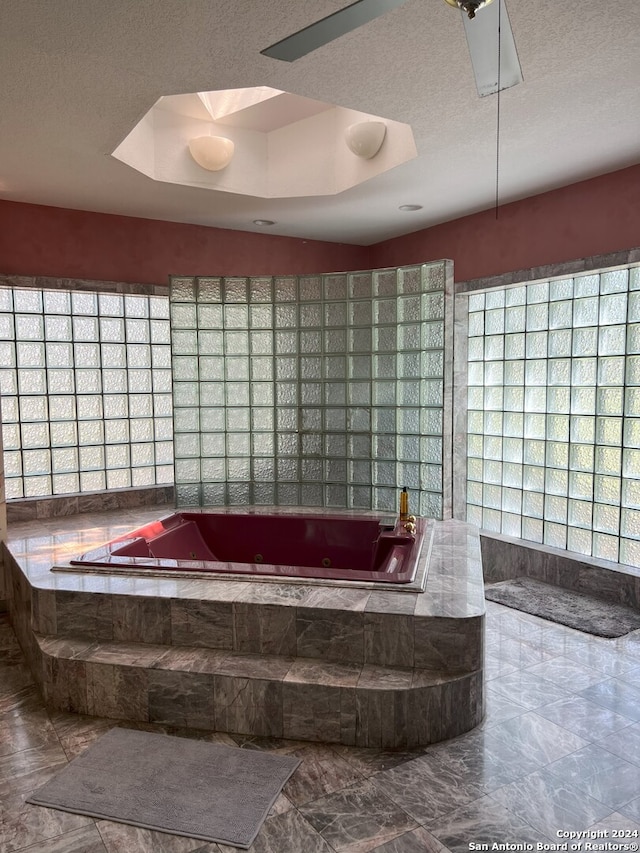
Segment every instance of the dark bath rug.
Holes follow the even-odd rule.
[[[486,587],[485,592],[486,599],[593,635],[609,638],[619,637],[640,628],[640,612],[628,606],[607,601],[588,594],[569,590],[526,577],[496,583]]]
[[[285,783],[301,762],[297,758],[219,745],[198,740],[114,727],[26,800],[33,804],[150,829],[243,848],[250,847],[270,809]]]

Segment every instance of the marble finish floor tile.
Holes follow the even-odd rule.
[[[290,754],[297,750],[307,748],[314,745],[307,741],[262,736],[233,734],[229,735],[236,744],[242,748],[269,751],[285,754]],[[316,744],[316,746],[327,746],[320,744]]]
[[[591,744],[546,766],[549,772],[580,790],[585,795],[606,804],[613,810],[617,810],[636,798],[640,789],[640,773],[638,765],[630,762],[595,744]]]
[[[484,674],[486,682],[490,681],[501,676],[508,675],[518,671],[518,666],[508,661],[492,649],[488,649],[485,656],[485,665]]]
[[[7,702],[11,702],[19,693],[32,692],[33,686],[33,681],[32,676],[26,664],[17,650],[12,650],[10,654],[13,660],[2,661],[2,681],[0,684],[0,711],[5,709]],[[20,655],[19,659],[16,659],[16,655]]]
[[[108,853],[154,853],[206,853],[219,853],[219,848],[217,844],[204,844],[202,840],[192,839],[105,820],[98,820],[96,825]]]
[[[491,682],[493,689],[507,698],[513,699],[529,709],[534,709],[566,697],[571,693],[563,687],[559,687],[554,681],[552,681],[530,672],[527,668],[511,674],[505,675],[495,679]]]
[[[283,851],[300,851],[306,853],[334,853],[334,850],[317,831],[296,809],[283,814],[267,819],[256,839],[249,849],[248,853],[283,853]],[[222,853],[237,853],[238,848],[220,844],[215,848]],[[197,853],[215,853],[207,848],[198,848]]]
[[[422,824],[427,825],[432,821],[472,802],[485,794],[539,769],[548,759],[553,750],[577,748],[583,743],[579,738],[532,715],[521,724],[521,715],[485,730],[481,727],[456,739],[430,747],[425,755],[395,769],[377,774],[371,779],[385,793]],[[546,736],[551,746],[543,744]]]
[[[616,649],[627,656],[634,658],[640,663],[640,630],[639,630],[625,636],[617,641]]]
[[[527,712],[484,730],[480,728],[449,742],[434,745],[424,758],[435,762],[438,766],[449,768],[459,779],[478,784],[484,793],[514,781],[544,765],[549,748],[543,743],[546,735],[553,741],[557,749],[563,749],[561,745],[567,736],[569,744],[577,747],[582,741],[556,727],[549,727],[535,714]]]
[[[42,839],[32,846],[20,848],[20,853],[107,853],[107,849],[96,827],[88,826],[67,832],[52,838]]]
[[[365,748],[345,746],[340,744],[333,744],[331,748],[364,777],[405,764],[422,755],[426,752],[426,748],[422,747],[408,752],[396,750],[380,750],[372,748]]]
[[[561,684],[566,691],[577,692],[606,680],[607,676],[592,667],[577,662],[563,656],[559,656],[527,668],[528,673],[534,674],[554,683]]]
[[[416,829],[399,836],[373,849],[372,853],[448,853],[443,844],[422,827]]]
[[[236,736],[148,723],[120,723],[116,720],[45,710],[6,617],[0,614],[0,850],[4,853],[234,853],[234,848],[26,805],[25,797],[112,727],[119,725],[300,756],[302,763],[274,805],[250,853],[468,853],[470,843],[528,842],[534,844],[558,840],[548,835],[559,820],[574,822],[577,828],[632,829],[640,826],[640,795],[638,745],[640,728],[640,631],[616,640],[601,640],[489,602],[487,610],[487,652],[492,664],[486,688],[486,717],[476,729],[451,741],[409,752],[356,748],[267,737]],[[57,538],[54,525],[42,538],[43,580],[46,576],[47,548],[77,548],[77,538]],[[132,528],[123,523],[121,533]]]
[[[640,664],[630,669],[622,672],[618,674],[618,678],[622,681],[626,682],[636,687],[640,688]]]
[[[46,849],[45,845],[63,834],[76,830],[88,829],[94,827],[94,822],[91,818],[47,808],[33,806],[25,802],[26,793],[17,793],[10,796],[2,796],[2,804],[0,814],[0,849],[5,853],[12,853],[32,846],[39,851]],[[34,790],[41,782],[33,785]]]
[[[622,677],[634,669],[640,669],[637,658],[626,654],[617,646],[591,643],[577,645],[573,644],[566,650],[566,657],[600,672],[604,675]],[[613,641],[603,641],[609,643]]]
[[[6,617],[0,617],[0,662],[4,660],[4,653],[8,650],[18,650],[19,652],[20,647],[14,632]]]
[[[522,818],[543,836],[550,838],[557,838],[557,832],[564,830],[579,831],[610,814],[612,809],[598,800],[588,796],[579,788],[543,769],[518,780],[491,793],[491,797],[514,814]]]
[[[515,640],[511,638],[506,640],[502,635],[497,635],[487,647],[487,654],[495,656],[506,664],[510,664],[518,669],[536,665],[552,658],[559,654],[559,649],[555,647],[549,648],[541,637]]]
[[[640,823],[630,818],[619,812],[613,812],[611,815],[595,824],[588,829],[606,831],[611,835],[612,831],[624,831],[632,834],[627,839],[621,838],[620,841],[627,841],[636,842],[636,839],[640,839]],[[634,837],[633,833],[638,833]]]
[[[291,753],[292,756],[300,758],[303,762],[284,787],[283,792],[293,804],[299,807],[309,802],[339,790],[363,779],[362,775],[350,764],[329,746],[318,744],[311,744]]]
[[[78,756],[115,725],[115,721],[61,711],[51,711],[50,716],[58,738],[68,760],[70,760]]]
[[[622,815],[640,824],[640,797],[638,797],[619,809]]]
[[[33,749],[50,746],[57,747],[59,743],[56,731],[43,707],[28,710],[24,709],[18,714],[13,710],[0,715],[0,756],[15,753],[25,749]]]
[[[535,712],[527,712],[500,723],[491,729],[491,734],[500,739],[512,749],[520,749],[523,755],[542,766],[563,756],[574,752],[587,745],[587,741],[577,735],[539,715]]]
[[[620,757],[627,761],[632,762],[640,766],[640,723],[636,723],[612,734],[597,741],[598,745]]]
[[[537,709],[536,713],[545,718],[589,741],[599,740],[633,725],[633,721],[629,718],[579,696],[571,696]]]
[[[377,774],[370,779],[382,793],[393,800],[401,808],[418,822],[424,824],[448,813],[457,807],[466,805],[481,797],[484,792],[483,785],[477,779],[481,774],[471,772],[463,762],[447,762],[434,760],[427,756],[394,769]]]
[[[45,783],[50,777],[67,763],[67,759],[60,745],[53,745],[33,747],[0,756],[0,803],[4,796],[27,794],[37,786]]]
[[[640,689],[633,686],[617,678],[613,677],[580,691],[579,695],[615,712],[628,717],[634,721],[640,721]]]
[[[515,842],[536,845],[540,843],[549,843],[550,839],[536,830],[521,817],[516,815],[487,795],[450,812],[445,816],[430,822],[425,828],[452,853],[468,853],[470,843],[487,844],[489,851],[493,844],[506,844]]]
[[[37,710],[42,708],[42,699],[40,694],[34,683],[31,682],[23,687],[17,689],[4,695],[0,695],[0,715],[10,712],[21,713],[22,711]]]
[[[337,853],[368,853],[386,842],[417,828],[417,823],[374,785],[371,781],[367,780],[307,804],[301,808],[301,812],[312,825]]]
[[[523,706],[492,689],[491,683],[488,683],[485,690],[485,716],[481,724],[482,728],[486,729],[527,712],[527,709]]]

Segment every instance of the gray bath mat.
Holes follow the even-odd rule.
[[[618,637],[640,628],[640,612],[627,606],[606,601],[588,594],[565,589],[525,577],[496,583],[486,587],[485,592],[486,599],[591,634],[608,638]]]
[[[218,842],[246,849],[250,846],[283,786],[300,763],[298,758],[223,746],[202,741],[119,728],[113,728],[27,799],[33,804],[212,842]]]

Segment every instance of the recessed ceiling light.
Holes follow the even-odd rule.
[[[260,226],[272,226],[272,225],[276,224],[276,222],[271,220],[263,219],[255,219],[257,220],[253,220],[253,224]]]
[[[398,209],[402,211],[416,211],[422,209],[423,206],[418,204],[404,204],[400,205]]]

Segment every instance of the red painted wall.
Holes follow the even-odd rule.
[[[482,212],[372,246],[371,267],[398,266],[432,259],[449,258],[453,260],[455,279],[461,281],[640,247],[640,165],[632,167],[499,207],[497,220],[495,210]]]
[[[82,278],[166,285],[170,274],[232,275],[295,274],[370,268],[368,248],[317,241],[104,214],[4,201],[0,201],[0,272],[4,274]]]
[[[166,285],[170,274],[236,275],[295,274],[398,266],[443,258],[453,258],[456,281],[460,281],[640,247],[640,165],[502,206],[497,219],[493,209],[367,247],[363,247],[127,217],[0,201],[0,273],[82,278]]]

